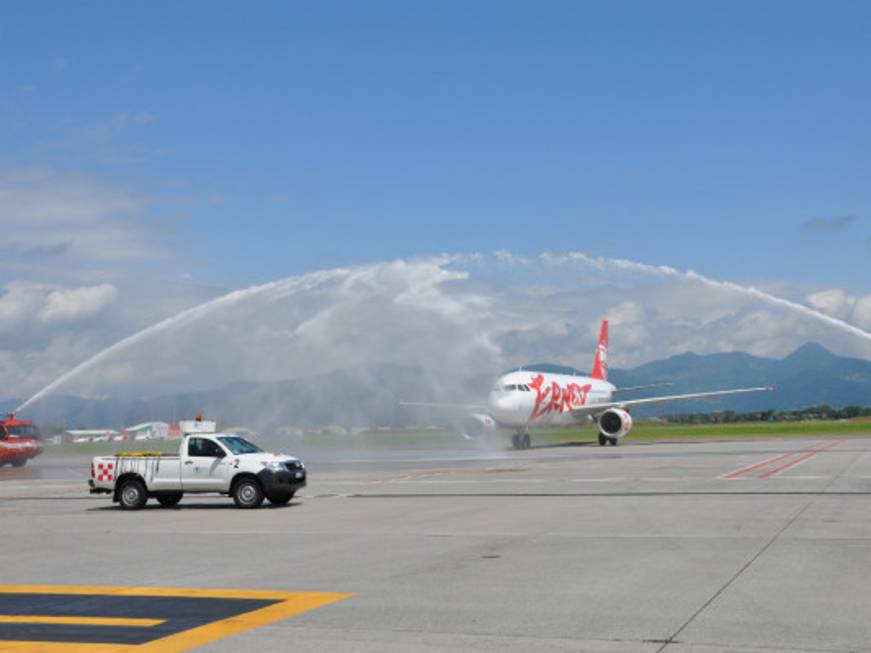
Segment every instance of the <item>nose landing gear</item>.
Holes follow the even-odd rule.
[[[531,448],[531,440],[530,435],[528,431],[524,431],[513,434],[512,439],[512,444],[513,448],[518,450],[527,449]]]

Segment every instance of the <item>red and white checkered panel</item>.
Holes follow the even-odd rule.
[[[96,481],[113,481],[113,462],[107,463],[98,463],[96,471]]]

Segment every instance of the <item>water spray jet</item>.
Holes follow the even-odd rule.
[[[871,342],[871,333],[860,328],[799,303],[776,296],[756,288],[714,279],[690,270],[684,271],[666,266],[655,266],[625,259],[593,257],[581,253],[545,254],[530,258],[500,252],[491,256],[479,254],[445,255],[433,258],[404,260],[352,268],[321,271],[287,278],[228,293],[153,324],[115,343],[74,367],[37,392],[18,407],[15,412],[20,412],[53,391],[113,356],[153,336],[189,325],[253,297],[261,296],[273,302],[295,296],[304,291],[322,288],[329,282],[336,281],[341,293],[333,299],[338,307],[363,289],[370,290],[382,299],[386,298],[402,309],[422,312],[427,317],[426,311],[437,310],[446,317],[453,318],[470,309],[478,315],[493,315],[498,322],[498,311],[486,302],[473,304],[473,296],[457,298],[443,292],[443,288],[473,276],[450,268],[457,266],[486,265],[490,260],[499,265],[528,266],[534,264],[557,265],[575,262],[604,273],[615,271],[637,272],[647,276],[688,281],[743,295],[770,305],[786,309]],[[327,320],[342,329],[346,326],[342,316],[334,318],[331,306],[305,321],[317,331],[320,320]],[[478,340],[477,345],[499,352],[488,334],[468,326],[463,335],[470,334]],[[398,289],[383,281],[382,275],[391,275],[393,285],[399,276],[406,280]],[[364,296],[362,301],[372,301]]]

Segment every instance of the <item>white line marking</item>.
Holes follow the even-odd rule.
[[[583,483],[618,482],[629,481],[638,479],[634,479],[626,477],[612,477],[608,478],[587,478],[569,479],[569,482]]]

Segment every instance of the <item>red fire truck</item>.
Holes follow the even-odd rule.
[[[5,419],[0,419],[0,466],[7,464],[17,467],[23,466],[28,460],[37,456],[43,452],[43,443],[38,429],[32,421],[15,419],[14,414],[9,413]]]

